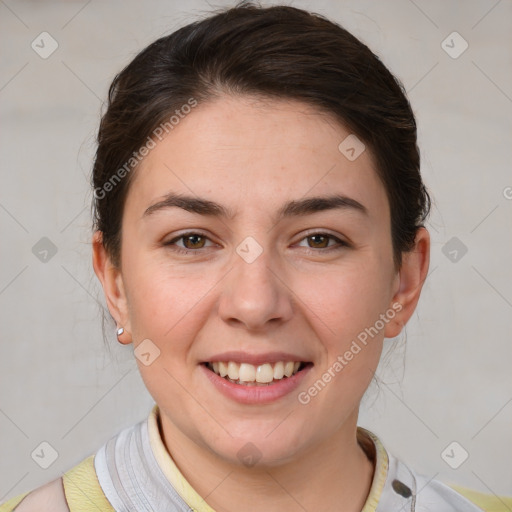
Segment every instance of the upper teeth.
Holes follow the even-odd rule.
[[[276,362],[274,365],[267,363],[257,366],[246,363],[239,363],[231,361],[227,362],[213,362],[208,365],[214,372],[222,377],[229,377],[229,379],[236,381],[247,382],[268,383],[273,381],[282,379],[284,376],[289,377],[296,373],[300,366],[300,362]]]

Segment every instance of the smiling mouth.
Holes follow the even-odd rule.
[[[210,362],[204,364],[209,370],[228,381],[236,384],[248,386],[268,386],[289,378],[311,365],[311,363],[304,362],[284,361],[273,363],[265,363],[257,366],[247,363],[238,363],[231,360],[226,362]]]

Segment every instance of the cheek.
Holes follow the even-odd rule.
[[[148,365],[137,359],[139,370],[147,388],[157,403],[165,403],[169,396],[173,397],[174,403],[179,405],[178,409],[186,410],[187,404],[187,395],[180,384],[189,380],[191,358],[193,354],[191,348],[205,320],[205,300],[208,290],[212,289],[214,283],[210,279],[204,277],[204,273],[196,273],[183,276],[169,265],[142,257],[136,264],[135,260],[127,273],[130,277],[127,289],[130,306],[130,315],[134,350],[136,351],[139,344],[148,338],[159,350],[158,357]]]
[[[211,299],[218,290],[221,274],[192,263],[172,264],[166,256],[165,251],[151,252],[134,246],[132,251],[127,257],[125,275],[129,278],[126,287],[129,305],[134,349],[140,341],[149,338],[160,348],[162,361],[166,367],[173,367],[177,372],[188,362],[187,358],[193,356],[191,349],[196,338],[211,314]]]
[[[158,340],[177,339],[176,332],[183,334],[184,326],[191,324],[190,320],[194,315],[194,311],[207,291],[212,285],[202,276],[190,276],[182,279],[174,275],[172,268],[152,263],[141,266],[132,276],[128,294],[131,307],[133,326],[133,331],[143,336],[153,336]]]
[[[300,275],[296,280],[293,288],[300,300],[310,312],[309,316],[325,335],[325,340],[332,340],[333,345],[342,347],[346,342],[356,337],[361,331],[373,325],[388,306],[390,289],[385,269],[379,262],[378,258],[359,258],[359,261],[347,259],[346,263],[321,272]]]
[[[342,415],[354,408],[366,390],[378,365],[382,350],[384,331],[380,316],[388,308],[390,292],[386,275],[387,267],[381,263],[377,253],[367,255],[358,262],[347,259],[345,264],[332,271],[302,277],[300,284],[296,282],[298,293],[307,307],[308,315],[314,330],[321,341],[323,354],[317,368],[318,376],[322,382],[318,382],[318,389],[327,388],[327,392],[318,392],[317,388],[301,390],[311,396],[319,396],[315,407],[335,408]],[[336,422],[340,418],[334,414],[331,421]]]

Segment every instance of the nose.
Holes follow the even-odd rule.
[[[293,313],[293,295],[288,284],[281,267],[268,251],[264,250],[255,260],[249,263],[237,254],[234,255],[234,268],[226,277],[219,304],[219,315],[227,323],[253,331],[260,331],[268,329],[271,323],[277,325],[290,319]]]

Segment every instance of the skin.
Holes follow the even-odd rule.
[[[119,341],[137,346],[148,337],[162,352],[149,367],[136,360],[148,390],[160,408],[164,444],[183,474],[210,506],[219,511],[278,511],[329,510],[360,511],[368,494],[375,469],[355,440],[359,404],[378,364],[384,339],[397,336],[415,309],[428,270],[430,242],[427,230],[418,229],[414,251],[404,253],[401,269],[394,267],[388,201],[369,149],[350,162],[337,148],[350,133],[343,125],[299,102],[224,96],[195,108],[151,151],[137,170],[126,200],[122,226],[121,268],[113,266],[97,231],[93,238],[93,267],[102,284],[110,312],[124,332]],[[198,363],[227,350],[240,350],[253,354],[275,351],[291,352],[314,364],[297,390],[275,402],[263,405],[240,404],[224,396],[209,382]],[[396,303],[403,309],[305,406],[298,402],[297,393],[308,389],[350,346],[353,340]],[[367,215],[352,209],[336,209],[278,220],[275,213],[286,201],[336,193],[347,196],[365,205]],[[173,207],[143,217],[144,211],[170,191],[198,196],[223,204],[235,213],[233,218],[212,218]],[[164,244],[190,230],[207,237],[185,246],[197,254],[180,255]],[[236,253],[237,246],[249,235],[264,249],[250,265]],[[248,441],[254,444],[262,455],[257,465],[247,469],[236,454]],[[312,235],[326,232],[350,244],[335,251],[324,248],[337,246],[336,239],[311,239]],[[188,240],[179,239],[174,243],[183,249]]]

